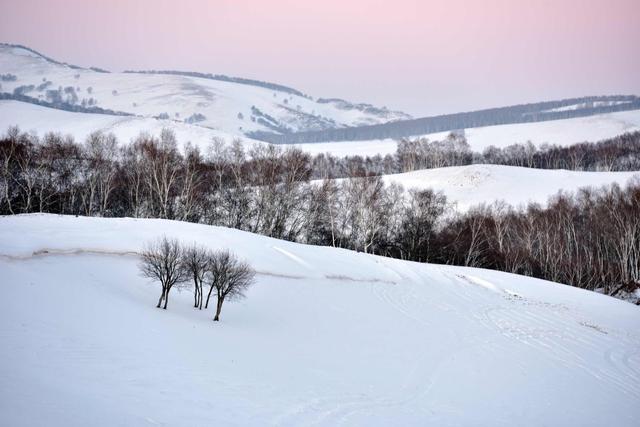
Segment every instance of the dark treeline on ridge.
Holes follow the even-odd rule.
[[[247,134],[251,137],[273,143],[282,144],[292,144],[334,141],[349,141],[392,138],[397,139],[420,135],[485,126],[545,121],[581,117],[604,113],[640,109],[640,98],[633,95],[616,95],[612,96],[595,96],[526,104],[466,112],[390,122],[381,124],[353,127],[335,128],[324,130],[279,134],[259,131]]]
[[[381,176],[369,176],[356,168],[349,179],[325,179],[311,182],[312,176],[326,174],[318,171],[318,160],[296,148],[259,144],[246,151],[239,141],[228,144],[214,140],[205,154],[188,144],[180,151],[174,133],[165,129],[158,138],[142,134],[131,143],[120,145],[113,135],[93,133],[82,144],[52,132],[40,138],[12,128],[0,140],[0,215],[41,212],[89,216],[163,218],[236,228],[276,238],[305,243],[345,248],[408,260],[489,268],[537,277],[612,294],[633,290],[640,282],[640,182],[599,189],[584,189],[573,195],[558,194],[545,207],[533,204],[520,210],[500,203],[474,208],[464,213],[457,212],[444,195],[428,190],[406,190],[396,185],[385,185]],[[400,156],[405,167],[420,167],[422,159],[407,160]],[[612,139],[622,147],[628,137],[637,142],[638,134]],[[449,153],[451,162],[459,161],[460,155]]]

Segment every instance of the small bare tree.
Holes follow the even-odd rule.
[[[226,299],[232,300],[244,297],[246,289],[253,284],[255,280],[255,272],[248,263],[240,260],[233,254],[226,250],[213,252],[209,258],[210,286],[206,304],[207,307],[213,289],[216,289],[217,299],[216,313],[213,321],[219,321],[219,318],[223,304]]]
[[[210,255],[207,250],[195,244],[185,249],[182,254],[182,267],[185,271],[185,275],[190,276],[194,283],[194,306],[202,310],[203,292],[203,283],[209,271],[208,267]]]
[[[165,236],[157,240],[147,243],[141,254],[141,260],[139,266],[143,276],[159,281],[162,287],[162,293],[157,305],[159,309],[164,300],[164,309],[166,309],[170,290],[175,286],[179,286],[188,279],[186,271],[182,266],[182,249],[178,239],[170,239]]]

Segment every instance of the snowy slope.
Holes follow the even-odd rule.
[[[530,140],[536,147],[546,143],[564,146],[587,141],[592,142],[613,137],[628,132],[640,130],[640,110],[632,110],[577,118],[529,123],[514,124],[472,128],[465,130],[465,136],[472,150],[480,152],[489,146],[504,147],[516,143],[525,143]],[[301,149],[314,154],[327,152],[337,156],[360,155],[365,156],[393,154],[396,150],[397,141],[390,139],[380,140],[330,142],[322,143],[298,144]],[[431,140],[441,140],[447,136],[448,132],[424,135]]]
[[[640,179],[640,172],[588,172],[561,170],[548,170],[496,165],[472,165],[430,169],[384,176],[384,182],[401,184],[405,188],[425,189],[430,188],[444,193],[449,201],[455,202],[459,210],[463,211],[483,203],[489,204],[501,200],[513,206],[525,205],[530,202],[543,203],[560,191],[573,192],[582,187],[600,187],[614,183],[624,186],[632,179]]]
[[[246,145],[261,144],[265,143],[249,138],[232,135],[228,133],[177,121],[152,118],[71,112],[40,106],[28,103],[8,100],[0,100],[0,133],[5,133],[10,126],[17,126],[23,131],[36,133],[41,136],[48,132],[58,132],[65,135],[71,135],[79,142],[84,141],[89,134],[95,131],[102,131],[106,133],[113,133],[121,143],[127,143],[143,132],[158,136],[163,128],[173,129],[179,143],[183,145],[190,142],[205,150],[213,138],[220,138],[229,143],[234,139],[239,139]]]
[[[118,73],[103,73],[88,69],[80,69],[54,62],[30,50],[0,44],[0,74],[14,74],[18,80],[1,82],[3,92],[12,92],[16,87],[34,85],[34,89],[23,93],[31,97],[46,100],[46,90],[70,87],[75,88],[78,100],[93,98],[99,107],[146,117],[154,117],[166,113],[170,118],[182,121],[198,113],[205,117],[198,125],[237,135],[250,131],[274,131],[260,122],[260,118],[269,121],[270,116],[278,125],[296,131],[381,123],[410,117],[403,113],[384,110],[378,112],[346,107],[344,103],[328,102],[317,102],[313,99],[268,88],[208,79],[175,75]],[[51,82],[48,87],[38,90],[38,86],[47,81]]]
[[[341,250],[293,244],[228,229],[159,220],[107,219],[33,215],[0,218],[0,273],[3,296],[0,300],[0,412],[3,425],[331,425],[539,426],[544,425],[635,426],[640,415],[640,311],[636,306],[604,296],[552,283],[492,271],[411,263]],[[134,254],[143,241],[163,233],[214,247],[230,247],[259,270],[258,281],[244,302],[225,305],[220,324],[211,322],[212,313],[192,310],[190,293],[173,294],[167,312],[154,308],[159,288],[139,277]]]

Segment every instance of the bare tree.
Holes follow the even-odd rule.
[[[210,287],[205,308],[208,306],[209,299],[214,288],[216,289],[217,299],[216,311],[214,321],[218,321],[224,301],[243,298],[248,287],[254,283],[255,279],[255,272],[249,264],[237,258],[238,257],[226,250],[223,250],[212,253],[209,259],[210,281]]]
[[[81,196],[83,202],[85,215],[91,215],[97,212],[101,217],[106,214],[109,204],[109,199],[115,187],[115,178],[117,171],[118,142],[112,133],[107,134],[97,131],[90,134],[87,138],[83,147],[82,153],[84,161],[81,171],[85,184]]]
[[[186,271],[182,266],[182,249],[177,239],[170,239],[165,236],[164,237],[146,244],[141,254],[141,260],[139,266],[143,276],[159,281],[162,287],[162,292],[157,306],[159,309],[163,301],[166,310],[170,290],[175,286],[179,286],[188,279]]]
[[[182,267],[185,271],[185,275],[189,276],[193,279],[194,285],[194,307],[202,309],[203,296],[202,295],[203,283],[209,271],[208,267],[210,255],[207,250],[194,244],[182,251]]]
[[[189,143],[185,146],[180,173],[180,192],[178,198],[178,220],[187,221],[197,217],[195,212],[200,198],[203,192],[205,182],[202,170],[203,161],[198,148]]]

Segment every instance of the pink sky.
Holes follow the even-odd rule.
[[[272,1],[182,0],[112,0],[0,0],[0,41],[24,44],[61,61],[110,69],[176,69],[219,73],[287,84],[314,96],[338,97],[401,109],[415,115],[436,114],[525,102],[595,94],[640,94],[640,0],[488,0],[484,1],[378,0]]]

